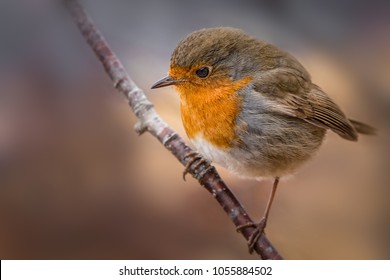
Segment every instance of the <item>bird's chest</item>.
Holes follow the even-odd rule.
[[[207,143],[220,149],[227,149],[231,147],[232,143],[237,137],[235,128],[237,116],[241,105],[240,97],[235,94],[226,94],[223,98],[203,99],[201,94],[199,95],[190,97],[181,100],[181,114],[183,125],[189,138],[193,141],[197,138],[202,139],[202,142]]]

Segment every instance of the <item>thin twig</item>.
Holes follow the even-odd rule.
[[[191,148],[185,143],[181,137],[164,122],[156,112],[152,103],[148,100],[143,92],[134,82],[126,72],[123,66],[106,41],[77,0],[64,0],[65,4],[75,21],[82,34],[99,59],[107,73],[113,81],[115,88],[126,96],[129,102],[129,105],[139,120],[135,127],[136,131],[140,134],[147,131],[157,138],[184,166],[191,159],[185,156],[192,152]],[[252,219],[248,215],[240,203],[222,180],[214,167],[210,165],[207,161],[203,161],[200,165],[192,166],[187,171],[203,186],[210,192],[219,203],[232,221],[236,227],[253,223]],[[267,238],[263,234],[254,247],[254,250],[264,259],[282,259],[282,257]],[[249,227],[242,231],[242,235],[248,240],[255,228]]]

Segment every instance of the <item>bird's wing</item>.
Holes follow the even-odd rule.
[[[358,137],[356,131],[351,123],[340,109],[338,105],[333,102],[330,97],[326,94],[317,86],[311,83],[310,78],[300,74],[299,71],[292,69],[275,69],[264,72],[261,76],[256,77],[253,86],[255,90],[265,96],[272,102],[274,106],[270,106],[275,112],[288,115],[302,119],[312,124],[326,129],[330,129],[338,134],[342,137],[349,140],[356,141]]]

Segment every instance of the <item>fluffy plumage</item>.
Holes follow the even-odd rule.
[[[188,136],[203,155],[213,161],[242,176],[251,177],[273,176],[278,177],[292,172],[311,157],[319,148],[328,129],[348,140],[356,141],[359,133],[373,133],[371,127],[356,121],[350,121],[335,102],[316,85],[312,83],[310,76],[303,66],[291,55],[268,43],[252,37],[237,29],[229,28],[210,28],[193,32],[181,41],[172,54],[168,82],[162,85],[174,84],[180,94],[182,120]],[[198,77],[196,70],[206,67],[210,72],[207,77]]]

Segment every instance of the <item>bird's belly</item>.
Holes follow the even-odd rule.
[[[276,173],[268,167],[267,163],[262,161],[264,160],[261,157],[253,158],[253,154],[247,151],[235,148],[223,148],[215,146],[202,136],[199,135],[194,138],[190,140],[194,145],[199,153],[203,155],[207,159],[211,161],[220,165],[240,177],[249,178],[254,178],[259,179],[265,177],[272,177],[284,175],[284,172]]]
[[[217,163],[230,170],[232,166],[238,164],[238,162],[236,159],[232,158],[229,152],[229,149],[223,148],[218,147],[214,145],[202,136],[198,135],[195,138],[191,139],[192,142],[196,148],[198,152],[202,154],[205,158],[213,162]]]
[[[284,139],[281,143],[278,136],[274,138],[272,134],[265,137],[261,137],[257,134],[247,134],[245,138],[241,138],[233,143],[230,148],[219,147],[215,146],[200,134],[191,139],[196,148],[205,158],[222,166],[232,172],[241,177],[260,179],[266,177],[286,176],[292,174],[299,167],[313,156],[321,144],[325,131],[320,129],[318,135],[312,137],[311,141],[288,140]]]

